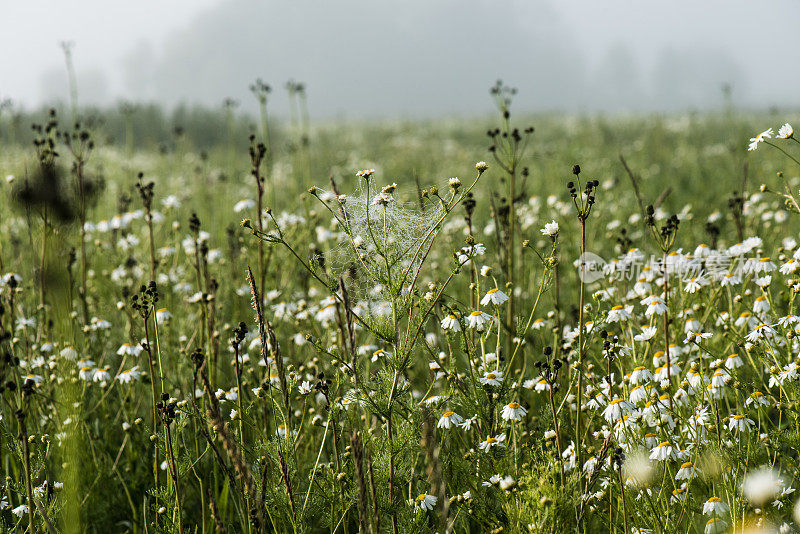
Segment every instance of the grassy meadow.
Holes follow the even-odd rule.
[[[617,116],[517,115],[505,85],[493,88],[498,115],[473,119],[311,123],[301,86],[293,88],[297,112],[281,122],[268,115],[264,91],[261,115],[251,118],[235,111],[163,113],[153,108],[0,114],[0,465],[0,532],[258,533],[263,532],[612,532],[625,533],[798,532],[796,508],[800,438],[798,335],[800,144],[783,124],[800,122],[798,113],[737,111]],[[601,257],[599,270],[580,269],[583,251]]]

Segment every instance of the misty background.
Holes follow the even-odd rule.
[[[718,109],[728,104],[757,109],[772,107],[797,108],[800,103],[800,48],[794,40],[800,20],[799,0],[760,2],[729,0],[650,2],[627,0],[333,0],[144,0],[132,2],[36,0],[0,3],[0,100],[11,99],[15,107],[28,109],[69,100],[67,77],[60,41],[72,41],[80,105],[114,106],[121,101],[156,102],[172,107],[180,103],[220,107],[226,97],[237,99],[242,110],[255,111],[257,104],[248,87],[257,77],[272,85],[271,113],[289,114],[284,84],[289,78],[305,82],[312,118],[478,116],[493,109],[487,90],[497,77],[520,89],[515,107],[524,111],[621,112]],[[726,84],[730,89],[729,101],[723,94]]]

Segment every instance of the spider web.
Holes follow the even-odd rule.
[[[438,200],[425,200],[423,207],[418,203],[401,201],[392,194],[393,200],[382,204],[373,203],[380,193],[370,191],[369,198],[364,187],[360,186],[353,195],[348,195],[341,205],[333,192],[318,188],[319,196],[344,222],[345,228],[340,225],[337,237],[326,241],[325,257],[328,274],[335,279],[344,277],[353,301],[368,305],[369,311],[375,312],[375,304],[392,299],[392,293],[388,285],[389,280],[397,293],[399,286],[407,271],[411,273],[405,278],[403,291],[407,291],[415,273],[422,263],[427,244],[436,233],[434,227],[445,211]]]

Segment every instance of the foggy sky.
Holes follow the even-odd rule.
[[[794,41],[800,22],[800,2],[794,0],[747,2],[736,0],[676,0],[668,2],[625,0],[163,0],[111,3],[106,0],[30,0],[23,2],[0,0],[0,97],[28,107],[67,99],[66,73],[59,41],[72,40],[81,104],[111,105],[120,100],[201,103],[218,107],[226,96],[238,99],[246,110],[255,107],[247,86],[258,76],[274,86],[270,107],[283,114],[287,106],[283,85],[290,77],[307,83],[312,117],[478,115],[492,109],[486,89],[499,77],[520,89],[517,105],[523,110],[605,111],[719,108],[722,104],[722,84],[732,84],[734,103],[750,107],[800,107],[800,48]]]

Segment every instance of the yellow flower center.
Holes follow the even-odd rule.
[[[489,373],[486,375],[486,379],[495,379],[496,377],[497,376],[493,373]]]
[[[668,447],[670,444],[667,442],[662,442],[657,446],[660,447]]]
[[[691,463],[693,462],[686,462],[681,465],[681,469],[684,469],[691,468],[693,464]]]
[[[710,497],[707,502],[711,502],[715,503],[717,502],[721,502],[721,499],[718,497]]]
[[[443,417],[448,418],[450,418],[453,414],[454,416],[454,412],[450,411],[447,411],[443,413]]]
[[[496,439],[492,437],[488,437],[486,440],[486,443],[491,444],[496,442],[497,441]]]
[[[519,408],[520,407],[519,403],[513,402],[512,402],[508,404],[508,407],[515,410]]]
[[[487,294],[493,294],[500,290],[497,288],[493,288],[488,291]]]
[[[614,311],[623,309],[623,307],[622,305],[618,305],[613,307],[610,309],[614,310]]]
[[[470,315],[474,317],[481,316],[483,312],[479,311],[473,311]]]
[[[421,502],[425,500],[426,496],[426,494],[421,494],[417,496],[416,500],[417,502]]]

